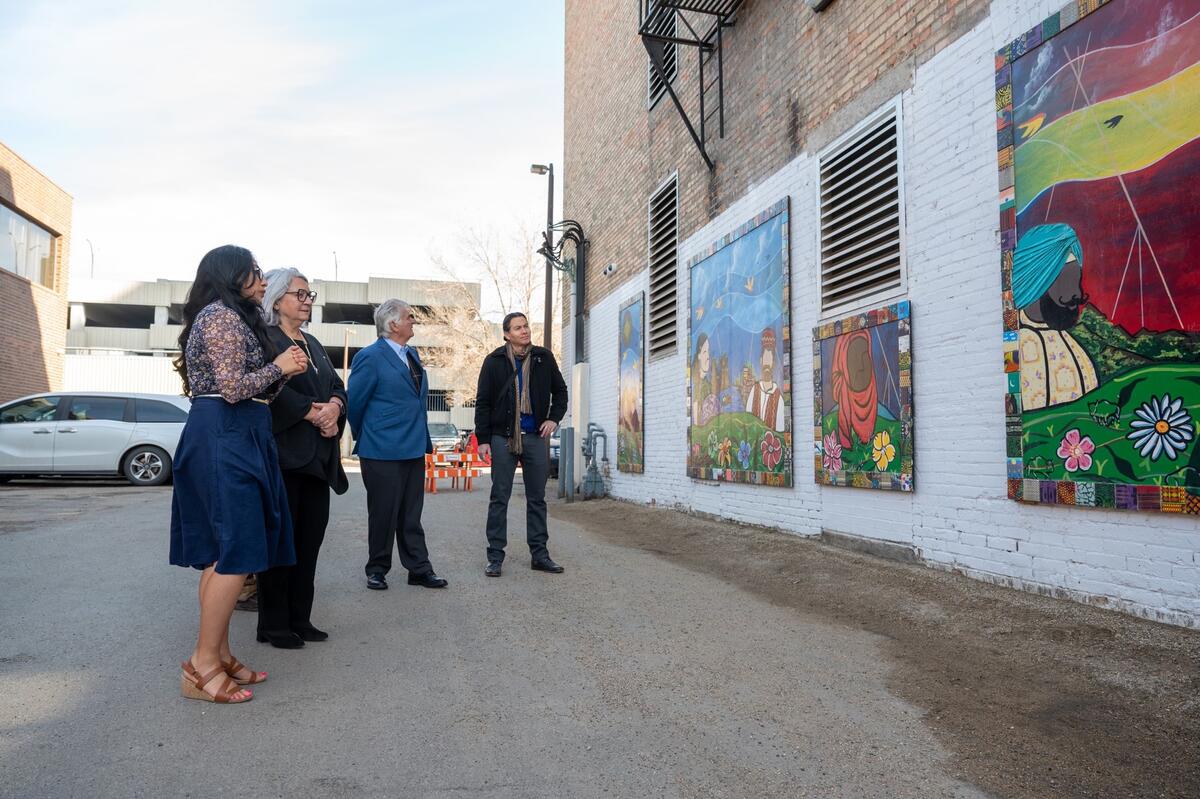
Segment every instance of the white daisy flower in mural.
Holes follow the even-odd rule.
[[[1140,406],[1135,412],[1136,418],[1129,424],[1132,431],[1126,437],[1131,440],[1142,456],[1155,460],[1164,454],[1173,461],[1179,453],[1184,451],[1194,436],[1194,424],[1188,412],[1182,408],[1182,397],[1172,400],[1168,393],[1160,398],[1155,397]]]

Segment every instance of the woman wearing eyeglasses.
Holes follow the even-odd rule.
[[[229,621],[246,575],[295,562],[292,529],[268,406],[289,377],[303,373],[309,364],[305,351],[298,346],[274,347],[259,311],[266,284],[251,252],[228,244],[208,252],[202,260],[184,306],[179,358],[175,362],[185,393],[192,398],[191,408],[176,450],[172,504],[170,563],[202,570],[199,585],[200,620],[198,640],[190,658],[182,664],[181,691],[185,697],[226,704],[249,702],[253,692],[238,687],[263,682],[267,673],[250,670],[233,657],[229,644]]]
[[[329,636],[311,623],[316,564],[329,517],[331,487],[339,496],[348,490],[348,481],[341,464],[338,443],[344,426],[347,397],[344,386],[321,343],[300,328],[310,317],[316,293],[310,290],[308,280],[294,267],[268,271],[262,311],[272,341],[278,349],[298,346],[309,356],[309,370],[288,382],[271,406],[272,424],[294,529],[296,564],[277,567],[259,575],[259,607],[258,640],[280,648],[300,648],[308,641],[325,641]]]

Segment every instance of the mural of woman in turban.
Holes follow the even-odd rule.
[[[1087,300],[1082,288],[1083,253],[1080,241],[1073,228],[1065,224],[1047,224],[1034,227],[1021,238],[1014,254],[1012,277],[1013,302],[1020,311],[1020,331],[1019,335],[1022,408],[1027,411],[1073,401],[1098,386],[1097,372],[1091,358],[1069,331],[1079,320],[1081,311]]]
[[[843,334],[837,338],[832,362],[831,383],[833,397],[838,406],[837,421],[838,438],[842,447],[848,449],[854,446],[851,436],[851,432],[864,444],[871,441],[875,431],[878,413],[878,393],[869,331],[862,329]]]

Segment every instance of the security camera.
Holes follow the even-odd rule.
[[[615,263],[610,263],[604,268],[603,273],[604,276],[610,276],[615,272],[617,267]]]

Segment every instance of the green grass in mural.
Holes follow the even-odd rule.
[[[782,442],[782,434],[771,431],[756,415],[744,412],[722,413],[705,426],[691,426],[689,433],[689,444],[688,465],[703,468],[730,468],[736,471],[767,472],[785,472],[789,468],[787,447]],[[770,469],[764,464],[762,442],[768,432],[784,447],[777,462]],[[721,449],[727,439],[729,443],[725,450]],[[723,452],[728,454],[723,460]]]
[[[1200,417],[1200,364],[1190,363],[1148,365],[1128,372],[1107,382],[1074,402],[1023,414],[1023,464],[1025,478],[1064,480],[1092,480],[1136,484],[1200,487],[1200,447],[1197,443],[1195,424]],[[1173,460],[1162,453],[1155,459],[1143,456],[1128,436],[1136,410],[1155,397],[1161,397],[1184,398],[1183,408],[1190,418],[1195,435]],[[1081,439],[1088,438],[1094,447],[1090,467],[1067,471],[1066,459],[1057,454],[1061,443],[1070,430],[1078,430]]]
[[[875,434],[886,432],[890,441],[895,448],[895,458],[884,468],[880,468],[873,459],[873,442],[859,442],[856,436],[851,432],[851,439],[854,443],[852,448],[842,448],[842,471],[853,472],[886,472],[900,474],[903,460],[911,456],[902,445],[900,422],[889,415],[881,406],[875,428]],[[822,440],[837,429],[837,411],[833,410],[822,419]]]
[[[1083,312],[1078,323],[1068,331],[1091,356],[1103,383],[1123,373],[1156,362],[1200,361],[1200,338],[1176,332],[1152,333],[1144,332],[1132,337],[1116,326],[1089,305]]]
[[[642,435],[620,427],[618,433],[618,465],[624,465],[638,467],[644,467],[642,444]]]

